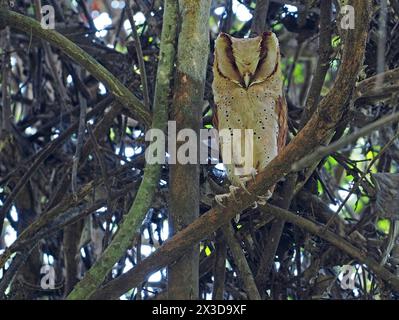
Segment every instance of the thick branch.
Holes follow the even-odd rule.
[[[181,0],[179,4],[181,26],[178,41],[178,50],[176,62],[174,93],[171,116],[171,120],[176,121],[176,131],[191,129],[199,136],[201,126],[203,101],[206,73],[209,51],[209,29],[208,25],[211,1],[207,0],[198,1],[192,0]],[[200,170],[198,159],[195,164],[182,164],[178,163],[169,165],[169,192],[170,196],[169,209],[169,222],[170,234],[175,234],[194,221],[199,216],[200,196]],[[192,250],[168,268],[168,298],[174,300],[198,299],[199,287],[198,275],[199,253],[199,244],[194,244]],[[177,150],[184,142],[177,142]]]
[[[123,254],[131,245],[136,233],[149,209],[158,184],[161,166],[157,164],[146,166],[143,178],[135,200],[118,231],[111,243],[106,249],[101,257],[78,284],[68,297],[68,299],[88,299],[96,289],[103,281],[113,266]],[[161,39],[160,58],[157,75],[157,81],[155,89],[154,109],[153,128],[160,129],[164,131],[166,128],[168,104],[168,100],[175,56],[176,28],[176,22],[178,11],[177,0],[167,0],[165,2],[163,26]]]
[[[394,290],[399,290],[399,278],[382,266],[375,260],[369,257],[366,251],[356,247],[346,240],[333,232],[324,229],[324,225],[319,224],[299,216],[289,211],[268,204],[260,207],[264,214],[270,215],[295,225],[329,242],[336,247],[341,250],[360,263],[366,265],[379,277],[387,282]],[[159,258],[163,264],[165,260],[174,261],[166,254],[159,255],[160,249],[149,258],[145,259],[142,264],[138,265],[132,270],[106,285],[102,290],[95,295],[95,298],[100,299],[114,298],[130,286],[136,286],[142,279],[146,273],[156,271],[159,267],[159,262],[152,266],[150,261],[152,256],[157,256],[157,260],[153,259],[157,262]],[[173,253],[170,250],[166,253]]]
[[[258,0],[256,3],[256,7],[254,11],[254,16],[252,21],[251,30],[251,35],[260,35],[265,31],[266,31],[267,26],[266,24],[267,16],[269,8],[270,0]]]
[[[301,118],[300,127],[302,128],[310,118],[314,112],[319,102],[320,96],[325,80],[328,71],[330,66],[331,55],[333,51],[331,43],[332,35],[333,32],[331,20],[332,14],[332,0],[326,0],[321,2],[320,26],[321,25],[319,36],[319,57],[316,69],[308,95],[302,117]]]
[[[354,0],[349,3],[355,7],[356,19],[356,28],[348,31],[346,45],[343,55],[343,61],[333,88],[330,92],[321,102],[318,110],[307,124],[292,141],[267,167],[264,171],[257,175],[256,182],[248,187],[251,195],[241,189],[236,192],[235,197],[237,202],[229,198],[224,208],[215,207],[207,212],[186,228],[164,243],[164,245],[134,268],[106,285],[92,297],[115,298],[142,282],[149,274],[175,261],[194,244],[198,242],[231,220],[237,214],[257,201],[257,195],[265,194],[268,189],[291,170],[291,165],[312,151],[328,136],[338,123],[342,116],[346,102],[351,93],[357,76],[363,61],[371,10],[371,0]]]

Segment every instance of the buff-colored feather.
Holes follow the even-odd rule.
[[[223,33],[218,36],[215,45],[215,56],[213,70],[214,75],[213,88],[214,97],[217,108],[215,118],[215,125],[219,131],[226,129],[254,129],[253,150],[253,172],[261,172],[267,165],[281,150],[285,145],[287,133],[287,109],[285,99],[283,95],[283,82],[281,73],[280,52],[277,38],[274,33],[266,32],[262,36],[246,39],[238,39]],[[244,164],[233,161],[241,157],[232,153],[233,164],[226,164],[228,178],[234,186],[241,186],[251,179],[251,175],[237,175],[235,170]],[[226,145],[222,141],[221,146],[222,152]],[[244,149],[244,139],[241,140],[242,146]]]

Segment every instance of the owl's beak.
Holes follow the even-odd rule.
[[[246,88],[248,88],[250,84],[251,77],[249,73],[245,73],[243,79],[244,77],[244,83]]]

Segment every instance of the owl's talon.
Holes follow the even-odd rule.
[[[266,195],[264,196],[258,196],[258,201],[257,199],[256,203],[262,206],[266,205],[268,200],[271,198],[272,194],[272,192],[268,190]]]
[[[229,186],[229,191],[230,191],[229,195],[231,195],[234,201],[237,202],[238,202],[235,195],[236,193],[240,188],[232,185]]]
[[[240,183],[240,187],[243,188],[243,189],[246,193],[250,195],[251,194],[247,189],[245,183],[245,182],[240,180],[239,183]],[[238,189],[240,188],[234,187],[237,189]]]
[[[259,205],[262,206],[266,205],[268,200],[271,198],[272,194],[269,190],[265,196],[257,196],[258,200],[253,203],[252,209],[254,209],[258,208]]]
[[[223,203],[223,201],[231,196],[235,202],[238,202],[235,196],[236,191],[240,189],[239,188],[234,186],[231,186],[229,187],[230,193],[218,195],[215,196],[215,200],[217,204],[224,208],[226,208],[226,207]],[[237,214],[234,219],[235,223],[238,224],[240,219],[240,214]]]
[[[237,73],[230,69],[226,74],[216,73],[217,66],[227,62],[242,62],[240,58],[249,55],[248,48],[258,48],[258,42],[253,39],[243,39],[239,41],[247,42],[248,46],[238,47],[231,58],[224,48],[231,46],[233,38],[228,35],[221,33],[215,43],[215,51],[217,55],[214,66],[213,92],[217,106],[213,121],[214,127],[221,131],[228,128],[230,132],[233,125],[243,133],[246,128],[253,128],[253,133],[258,135],[256,140],[249,141],[243,137],[237,143],[241,143],[241,148],[249,146],[254,156],[249,167],[247,161],[242,162],[242,154],[233,148],[230,155],[230,163],[226,165],[226,171],[229,182],[236,186],[242,187],[247,194],[251,195],[247,188],[246,184],[256,180],[257,173],[263,171],[271,159],[275,158],[285,144],[288,132],[287,113],[287,104],[282,90],[283,84],[281,71],[276,69],[270,76],[263,74],[267,68],[269,61],[264,59],[254,60],[255,64],[263,67],[257,70],[266,80],[258,83],[245,72],[241,72],[243,83],[237,84]],[[266,49],[276,55],[276,66],[281,64],[278,40],[275,35],[270,33],[274,40],[267,44]],[[221,139],[220,144],[221,149],[231,148],[231,139]],[[255,208],[260,204],[265,204],[271,193],[263,198],[250,198],[258,201],[254,203]],[[256,90],[247,90],[246,97],[239,97],[244,86],[248,89],[253,84],[257,84]],[[237,198],[237,193],[231,192],[233,199]],[[252,61],[247,68],[252,69]],[[250,115],[245,110],[251,109]],[[218,197],[220,203],[224,198]],[[222,160],[228,162],[222,156]]]
[[[215,200],[217,204],[224,208],[226,208],[226,207],[223,203],[224,200],[230,196],[230,194],[222,194],[220,195],[215,195]]]
[[[238,202],[235,196],[235,193],[241,188],[231,185],[230,185],[229,189],[233,199],[234,199],[235,202]],[[234,219],[235,223],[238,224],[240,219],[240,214],[237,214]],[[243,187],[244,189],[245,191],[245,187]]]
[[[251,169],[251,174],[253,182],[255,182],[256,178],[256,176],[258,173],[258,171],[254,168]]]
[[[224,200],[229,198],[230,196],[236,202],[238,202],[235,195],[236,193],[240,188],[235,186],[230,185],[229,188],[229,193],[219,195],[215,195],[215,199],[216,203],[225,208],[226,206],[223,204]]]
[[[259,196],[258,195],[258,200],[256,202],[258,205],[263,206],[267,204],[268,197],[267,199],[267,197]]]

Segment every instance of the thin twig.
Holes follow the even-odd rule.
[[[4,274],[0,282],[0,300],[4,299],[4,294],[7,288],[13,281],[21,266],[26,262],[30,255],[30,254],[35,247],[35,245],[27,245],[27,246],[24,251],[17,253],[15,257],[13,259],[10,265],[5,272],[5,270],[4,269]]]
[[[237,240],[234,235],[234,230],[230,223],[223,227],[222,226],[223,235],[233,256],[234,261],[236,265],[244,285],[245,291],[247,292],[249,300],[261,300],[261,297],[255,283],[254,277],[245,256],[240,244]]]
[[[91,126],[88,126],[88,131],[93,145],[93,149],[100,167],[101,173],[104,180],[104,184],[107,191],[107,199],[108,207],[110,210],[111,204],[110,199],[112,195],[111,185],[108,173],[107,172],[106,166],[103,158],[100,151],[100,147],[97,141],[92,129],[91,130]]]
[[[111,281],[91,296],[91,298],[115,298],[142,282],[149,274],[175,261],[205,237],[230,221],[235,215],[251,205],[257,200],[257,195],[265,194],[269,188],[290,171],[292,164],[303,157],[317,146],[329,136],[332,130],[340,120],[345,109],[345,102],[353,88],[355,80],[362,65],[368,32],[372,4],[372,0],[352,0],[355,7],[357,32],[346,33],[346,39],[351,45],[344,48],[342,63],[334,86],[320,104],[319,109],[329,115],[325,117],[320,113],[315,113],[304,128],[282,151],[279,155],[270,162],[265,170],[258,174],[254,183],[249,183],[247,188],[251,195],[241,188],[235,192],[235,200],[229,198],[224,202],[225,208],[216,207],[203,214],[192,223],[168,240],[156,251],[131,270],[116,279]],[[387,271],[382,274],[383,279],[392,280],[394,286],[399,289],[399,279],[395,280],[394,275]],[[280,219],[287,219],[281,215]],[[357,256],[360,251],[356,250]]]
[[[67,94],[66,89],[57,72],[56,67],[56,62],[53,57],[54,55],[50,46],[46,41],[42,39],[41,42],[43,48],[45,52],[45,61],[53,79],[53,84],[55,91],[58,96],[59,102],[62,107],[61,111],[67,111],[67,104],[68,98]],[[42,17],[41,8],[41,4],[40,0],[34,0],[35,8],[35,16],[37,21],[41,21]]]
[[[362,137],[367,135],[376,130],[386,125],[399,121],[399,112],[397,112],[368,125],[356,132],[348,136],[344,137],[337,141],[327,146],[318,147],[314,152],[307,156],[296,162],[292,166],[292,171],[299,171],[304,169],[310,165],[320,160],[334,152],[355,141]]]
[[[75,205],[84,199],[87,195],[91,193],[94,188],[104,183],[104,177],[89,182],[81,187],[77,196],[76,201],[72,195],[68,196],[55,206],[42,213],[34,222],[21,233],[15,242],[0,255],[0,268],[4,266],[5,262],[9,259],[12,253],[20,251],[28,243],[32,243],[32,241],[38,237],[38,235],[43,233],[43,229],[50,223],[57,220],[60,215],[69,207]],[[135,166],[134,163],[128,163],[122,167],[111,171],[110,175],[116,176]],[[113,192],[111,199],[112,200],[117,198]]]
[[[365,171],[361,174],[361,176],[348,193],[344,200],[342,202],[337,210],[327,223],[325,227],[327,230],[334,219],[334,217],[338,215],[347,202],[350,198],[353,193],[360,185],[363,180],[369,172],[375,163],[388,149],[399,137],[399,130],[395,135],[381,150],[377,156],[373,158],[373,159],[367,167]]]
[[[7,26],[2,32],[1,30],[2,42],[3,51],[2,64],[2,79],[1,83],[2,95],[2,122],[0,127],[0,131],[3,130],[9,133],[11,129],[11,107],[9,89],[9,81],[11,80],[10,73],[10,30]]]
[[[39,22],[33,19],[13,11],[0,8],[0,19],[5,23],[12,27],[27,33],[32,32],[35,36],[45,40],[55,47],[60,49],[67,55],[89,71],[95,77],[105,85],[120,103],[129,107],[140,121],[145,125],[149,126],[151,122],[151,115],[139,99],[138,99],[112,74],[103,66],[99,63],[91,56],[70,40],[56,31],[42,28]]]
[[[78,167],[80,160],[84,139],[86,123],[87,104],[87,100],[83,97],[81,93],[78,93],[80,108],[79,124],[78,131],[78,137],[77,139],[75,153],[73,157],[72,172],[71,180],[72,192],[76,196],[78,182],[77,181]]]
[[[140,38],[137,31],[136,26],[134,19],[134,13],[129,0],[125,0],[125,7],[128,19],[131,25],[132,32],[134,39],[134,43],[137,55],[139,65],[141,81],[143,88],[143,92],[144,104],[149,111],[151,108],[149,95],[147,75],[144,61]]]

